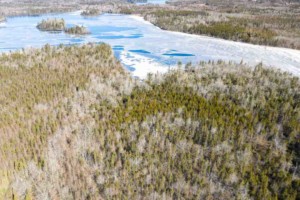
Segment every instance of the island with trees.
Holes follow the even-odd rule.
[[[76,26],[68,28],[65,29],[65,33],[69,34],[78,35],[83,35],[90,34],[90,33],[86,27],[82,26],[80,26],[76,25]]]
[[[99,9],[94,9],[96,8],[92,9],[88,9],[81,12],[81,15],[84,16],[88,17],[91,16],[97,16],[101,14],[99,13],[101,13]]]
[[[52,19],[42,20],[37,26],[37,28],[42,31],[64,31],[66,27],[66,24],[64,19],[58,19],[54,18],[56,19]]]
[[[79,35],[85,35],[90,34],[90,33],[86,27],[77,25],[68,28],[67,29],[66,24],[64,19],[48,19],[46,20],[42,20],[37,26],[38,29],[42,31],[57,32],[65,32],[66,34]]]

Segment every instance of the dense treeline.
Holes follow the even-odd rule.
[[[278,42],[279,41],[275,39],[276,33],[268,29],[248,29],[244,27],[238,25],[234,25],[234,23],[230,22],[215,22],[217,23],[212,23],[209,25],[205,25],[201,24],[192,26],[186,30],[185,29],[186,32],[196,34],[207,35],[224,39],[246,42],[250,42],[255,44],[268,45],[276,46]]]
[[[299,199],[300,191],[299,167],[300,157],[299,151],[300,141],[300,82],[298,77],[270,69],[264,69],[262,65],[257,65],[254,69],[240,64],[225,63],[220,61],[216,63],[201,63],[195,67],[188,65],[164,74],[151,74],[143,81],[132,79],[114,59],[110,48],[105,45],[88,45],[80,47],[51,47],[47,46],[42,49],[0,56],[0,81],[6,92],[0,94],[0,103],[5,110],[0,111],[0,120],[1,140],[0,159],[6,161],[1,164],[0,172],[4,181],[0,182],[0,195],[5,194],[6,199],[12,198],[27,199],[211,199]]]

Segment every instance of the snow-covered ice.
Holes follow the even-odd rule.
[[[162,30],[148,22],[137,16],[123,15],[105,14],[98,17],[82,17],[79,10],[78,12],[26,17],[18,17],[8,18],[4,26],[0,26],[0,52],[6,52],[12,50],[30,47],[40,47],[47,43],[52,45],[65,44],[80,44],[90,42],[104,42],[109,44],[113,47],[116,57],[119,58],[126,68],[130,70],[134,76],[144,78],[148,72],[164,72],[173,67],[180,61],[184,63],[191,62],[195,63],[201,61],[216,60],[220,60],[240,62],[241,60],[253,66],[261,62],[267,66],[278,68],[300,76],[300,51],[291,49],[261,46],[237,42],[229,41],[203,36],[199,36]],[[54,18],[64,18],[68,26],[76,24],[84,25],[91,31],[92,35],[80,36],[72,36],[62,33],[54,34],[40,31],[36,29],[36,24],[43,19]]]

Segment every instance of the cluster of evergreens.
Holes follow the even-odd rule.
[[[1,108],[0,113],[0,161],[0,173],[4,178],[0,185],[0,191],[6,198],[35,199],[300,199],[300,193],[300,152],[300,79],[286,73],[264,68],[260,64],[253,69],[241,64],[224,63],[220,61],[216,63],[201,63],[195,67],[188,65],[164,74],[149,74],[144,81],[137,81],[130,77],[114,59],[110,47],[103,44],[78,47],[51,47],[47,46],[42,49],[4,55],[0,56],[0,82],[4,92],[0,93]]]

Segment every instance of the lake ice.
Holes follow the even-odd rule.
[[[126,15],[106,14],[95,17],[81,17],[79,11],[77,12],[62,14],[51,14],[38,16],[24,17],[16,17],[8,18],[5,23],[0,24],[0,52],[6,52],[23,48],[34,47],[40,47],[48,43],[52,45],[67,44],[80,44],[90,42],[104,42],[110,44],[114,51],[116,56],[133,75],[143,78],[148,72],[167,71],[169,67],[175,66],[180,61],[184,63],[191,62],[195,63],[200,61],[217,60],[222,60],[239,62],[242,61],[254,65],[260,62],[267,66],[276,67],[294,74],[300,76],[300,51],[289,49],[254,45],[201,36],[192,35],[161,30],[157,27],[145,21],[141,17]],[[62,33],[54,33],[42,32],[35,28],[37,23],[46,18],[64,18],[68,26],[75,25],[81,25],[86,26],[92,34],[84,36],[73,36]]]

